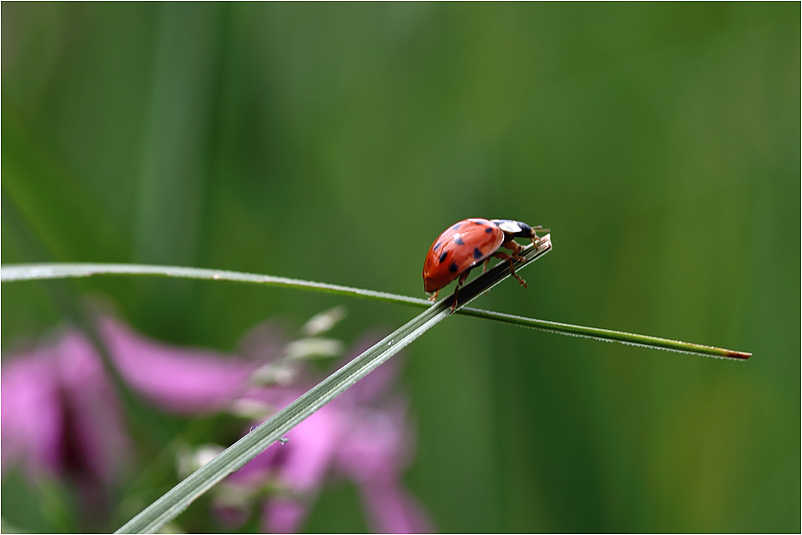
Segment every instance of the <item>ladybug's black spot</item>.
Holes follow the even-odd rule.
[[[458,230],[461,225],[461,223],[456,223],[458,224],[453,225],[451,229],[452,230]]]
[[[464,245],[464,242],[461,236],[462,235],[456,235],[454,238],[454,242],[458,245]]]
[[[439,242],[435,244],[432,249],[435,251],[437,251],[441,246],[442,248],[442,243]]]
[[[440,263],[443,263],[447,257],[448,256],[448,252],[444,252],[440,255],[439,259]]]
[[[493,228],[491,227],[489,227],[485,229],[486,234],[487,233],[491,233],[493,232]]]
[[[473,223],[477,225],[484,226],[484,222],[482,221],[476,220],[472,220],[472,224]]]
[[[456,263],[452,262],[449,266],[449,270],[451,273],[455,273],[458,271],[458,267]]]
[[[473,255],[475,259],[480,259],[483,255],[479,248],[474,248]]]

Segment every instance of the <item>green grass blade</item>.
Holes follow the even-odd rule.
[[[613,330],[555,322],[465,307],[459,313],[476,317],[564,335],[575,336],[609,342],[617,342],[630,345],[654,349],[660,349],[702,356],[742,361],[751,357],[751,353],[732,350],[699,344]]]
[[[126,264],[26,264],[3,266],[0,270],[1,282],[117,275],[174,277],[207,280],[222,280],[298,289],[419,307],[429,307],[431,303],[424,299],[344,286],[295,279],[230,271],[182,267]],[[735,360],[744,360],[750,357],[751,353],[680,341],[599,328],[574,325],[512,315],[472,308],[459,308],[458,313],[491,320],[555,333],[691,354]],[[461,305],[467,302],[469,284],[464,287],[460,294]],[[505,273],[506,263],[502,262],[483,276],[493,273],[496,268],[501,268],[497,275]],[[541,243],[551,248],[550,234],[542,239]],[[526,249],[524,257],[535,254],[532,246]]]
[[[337,285],[289,278],[232,271],[172,266],[130,264],[80,263],[32,264],[5,265],[0,268],[0,281],[7,282],[119,275],[161,277],[206,280],[220,280],[232,282],[239,282],[306,290],[387,302],[424,305],[430,304],[426,300],[411,298],[393,294]]]
[[[181,482],[119,529],[116,533],[148,533],[157,531],[188,507],[192,502],[227,476],[242,467],[250,460],[283,437],[288,431],[332,400],[432,327],[450,315],[451,296],[429,307],[409,322],[358,356],[328,377]],[[467,303],[511,275],[507,263],[502,263],[477,278],[463,288],[459,295],[460,302]],[[551,242],[546,240],[537,248],[530,246],[519,264],[518,269],[547,253],[551,248]]]

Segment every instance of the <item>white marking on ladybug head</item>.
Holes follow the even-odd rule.
[[[522,228],[517,221],[496,219],[497,220],[492,220],[493,223],[506,233],[510,233],[515,234],[522,232]]]

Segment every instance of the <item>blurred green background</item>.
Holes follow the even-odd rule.
[[[308,279],[423,297],[421,269],[427,247],[446,226],[465,217],[511,218],[551,227],[555,251],[523,272],[528,290],[510,280],[476,302],[475,306],[538,318],[630,331],[754,352],[753,359],[741,364],[565,337],[455,316],[408,348],[403,379],[418,423],[418,452],[405,480],[443,532],[800,532],[800,3],[564,4],[2,3],[2,262],[87,261],[172,264],[237,270]],[[231,351],[247,328],[270,316],[296,323],[342,301],[332,296],[221,283],[118,278],[81,281],[74,296],[104,295],[139,332],[170,342]],[[21,336],[37,337],[63,321],[61,309],[39,282],[2,286],[2,339],[4,354]],[[328,532],[364,530],[353,488],[337,484],[321,497],[306,528]],[[348,300],[349,316],[339,331],[349,340],[372,328],[393,329],[416,314],[417,310]]]

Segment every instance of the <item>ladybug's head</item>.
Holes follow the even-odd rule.
[[[506,234],[510,239],[517,238],[526,238],[531,239],[535,244],[539,237],[536,232],[548,232],[548,229],[544,229],[540,226],[532,227],[525,223],[518,221],[503,219],[495,219],[491,221]]]

